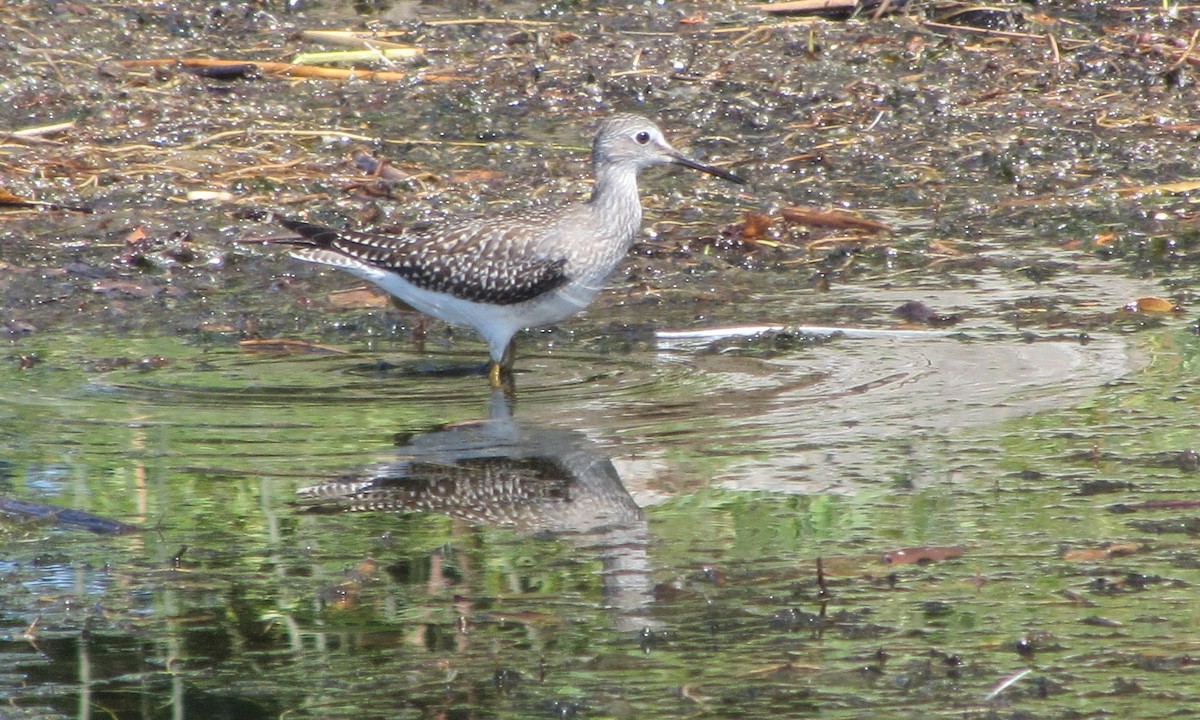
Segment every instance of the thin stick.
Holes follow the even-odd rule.
[[[272,75],[326,79],[364,79],[385,82],[407,81],[413,79],[412,74],[387,71],[369,71],[349,69],[303,66],[290,63],[246,60],[224,60],[208,58],[180,58],[178,59],[162,59],[128,60],[117,61],[118,65],[131,68],[160,67],[172,67],[197,68],[248,65],[252,65],[264,73]]]
[[[523,20],[500,18],[492,18],[479,17],[475,18],[469,18],[423,22],[424,25],[436,27],[445,26],[451,26],[473,24],[502,24],[532,27],[556,27],[557,23],[552,22]]]
[[[29,128],[6,132],[0,132],[0,143],[10,140],[29,145],[62,145],[61,141],[49,139],[41,136],[57,133],[74,128],[75,122],[68,122]]]
[[[292,59],[292,65],[322,65],[334,63],[348,63],[378,61],[409,60],[421,56],[424,52],[419,48],[369,48],[368,49],[312,52],[299,54]]]
[[[348,47],[371,49],[417,49],[411,45],[380,39],[376,34],[350,31],[305,30],[300,33],[302,38],[309,41]]]
[[[53,134],[71,129],[75,127],[75,121],[70,121],[54,124],[21,129],[5,134],[17,137],[26,137],[39,136]]]
[[[1046,35],[995,30],[962,25],[943,24],[931,21],[924,21],[920,24],[926,27],[938,30],[961,31],[991,36],[1018,39],[1044,40]],[[1070,45],[1067,49],[1072,49],[1089,45],[1091,41],[1075,40],[1062,40],[1063,47]]]
[[[1009,687],[1033,671],[1031,668],[1026,668],[1003,680],[985,697],[985,701],[993,700]]]
[[[855,8],[858,0],[795,0],[790,2],[756,4],[747,6],[751,9],[766,12],[771,14],[794,13],[815,13],[830,10]]]
[[[1188,60],[1191,53],[1196,45],[1198,37],[1200,37],[1200,29],[1196,29],[1192,34],[1188,45],[1184,52],[1179,59],[1166,69],[1165,73],[1169,73],[1177,68],[1182,64]]]

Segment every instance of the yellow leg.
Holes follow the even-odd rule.
[[[514,390],[513,375],[513,369],[515,353],[515,343],[510,341],[499,362],[489,362],[488,373],[489,386],[494,389],[503,389],[506,393],[510,393]]]
[[[515,357],[515,340],[510,340],[502,356],[500,363],[505,372],[511,374],[514,365]]]

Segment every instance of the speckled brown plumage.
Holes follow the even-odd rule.
[[[429,229],[394,235],[329,228],[297,220],[276,218],[299,237],[281,241],[297,246],[292,253],[297,258],[345,270],[374,283],[418,310],[444,320],[474,327],[488,343],[493,386],[499,384],[500,370],[511,370],[511,340],[522,329],[555,323],[580,311],[589,304],[636,239],[642,216],[637,184],[638,171],[657,164],[678,164],[738,183],[745,181],[726,171],[686,158],[668,144],[657,126],[647,118],[621,114],[602,122],[593,142],[592,157],[595,185],[588,201],[532,210],[516,214],[445,222]]]
[[[333,229],[301,221],[279,218],[280,224],[299,235],[314,247],[333,251],[395,273],[417,287],[474,302],[508,305],[524,302],[556,289],[568,281],[565,257],[542,257],[514,252],[520,240],[537,227],[538,216],[525,215],[439,226],[427,232],[399,235]]]

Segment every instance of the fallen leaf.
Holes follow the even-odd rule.
[[[237,332],[237,329],[233,326],[228,324],[205,322],[206,323],[201,323],[200,328],[203,332],[222,333],[230,333]]]
[[[389,296],[366,288],[359,288],[331,293],[328,297],[329,304],[335,309],[371,309],[384,308],[389,305]]]
[[[492,181],[503,174],[499,171],[487,169],[469,169],[452,173],[451,178],[453,182],[465,184],[477,184]]]
[[[3,189],[0,189],[0,204],[27,206],[28,205],[36,205],[36,202],[15,195]]]
[[[1125,542],[1121,543],[1107,543],[1097,548],[1077,548],[1064,550],[1061,556],[1063,560],[1078,562],[1083,562],[1107,560],[1132,554],[1146,550],[1148,546],[1138,543]]]
[[[925,564],[960,558],[965,552],[965,548],[961,546],[922,546],[920,547],[903,548],[883,554],[882,560],[885,565]]]
[[[747,242],[752,242],[764,237],[770,228],[772,223],[772,219],[769,215],[748,210],[744,213],[744,223],[741,229],[740,235],[740,239]]]
[[[781,209],[780,213],[783,219],[788,222],[810,226],[844,229],[848,228],[859,229],[871,232],[891,232],[891,228],[879,222],[858,217],[849,213],[835,210],[821,210],[810,207],[793,206]]]
[[[926,251],[931,254],[955,257],[960,257],[964,253],[951,244],[938,240],[933,240],[926,247]]]
[[[1129,302],[1124,306],[1124,310],[1129,312],[1144,313],[1160,313],[1181,312],[1182,308],[1165,299],[1157,297],[1145,297]]]

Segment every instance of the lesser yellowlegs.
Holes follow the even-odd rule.
[[[489,380],[497,388],[512,368],[514,335],[522,329],[554,323],[581,311],[590,303],[634,242],[643,216],[636,179],[641,169],[662,164],[682,165],[739,184],[746,182],[733,173],[692,160],[673,149],[654,122],[636,115],[619,114],[602,121],[591,148],[595,187],[586,202],[529,210],[513,214],[447,221],[426,229],[398,235],[335,229],[276,216],[276,220],[299,236],[279,241],[297,246],[292,257],[338,268],[370,281],[420,311],[446,321],[475,328],[486,340],[490,353]]]

